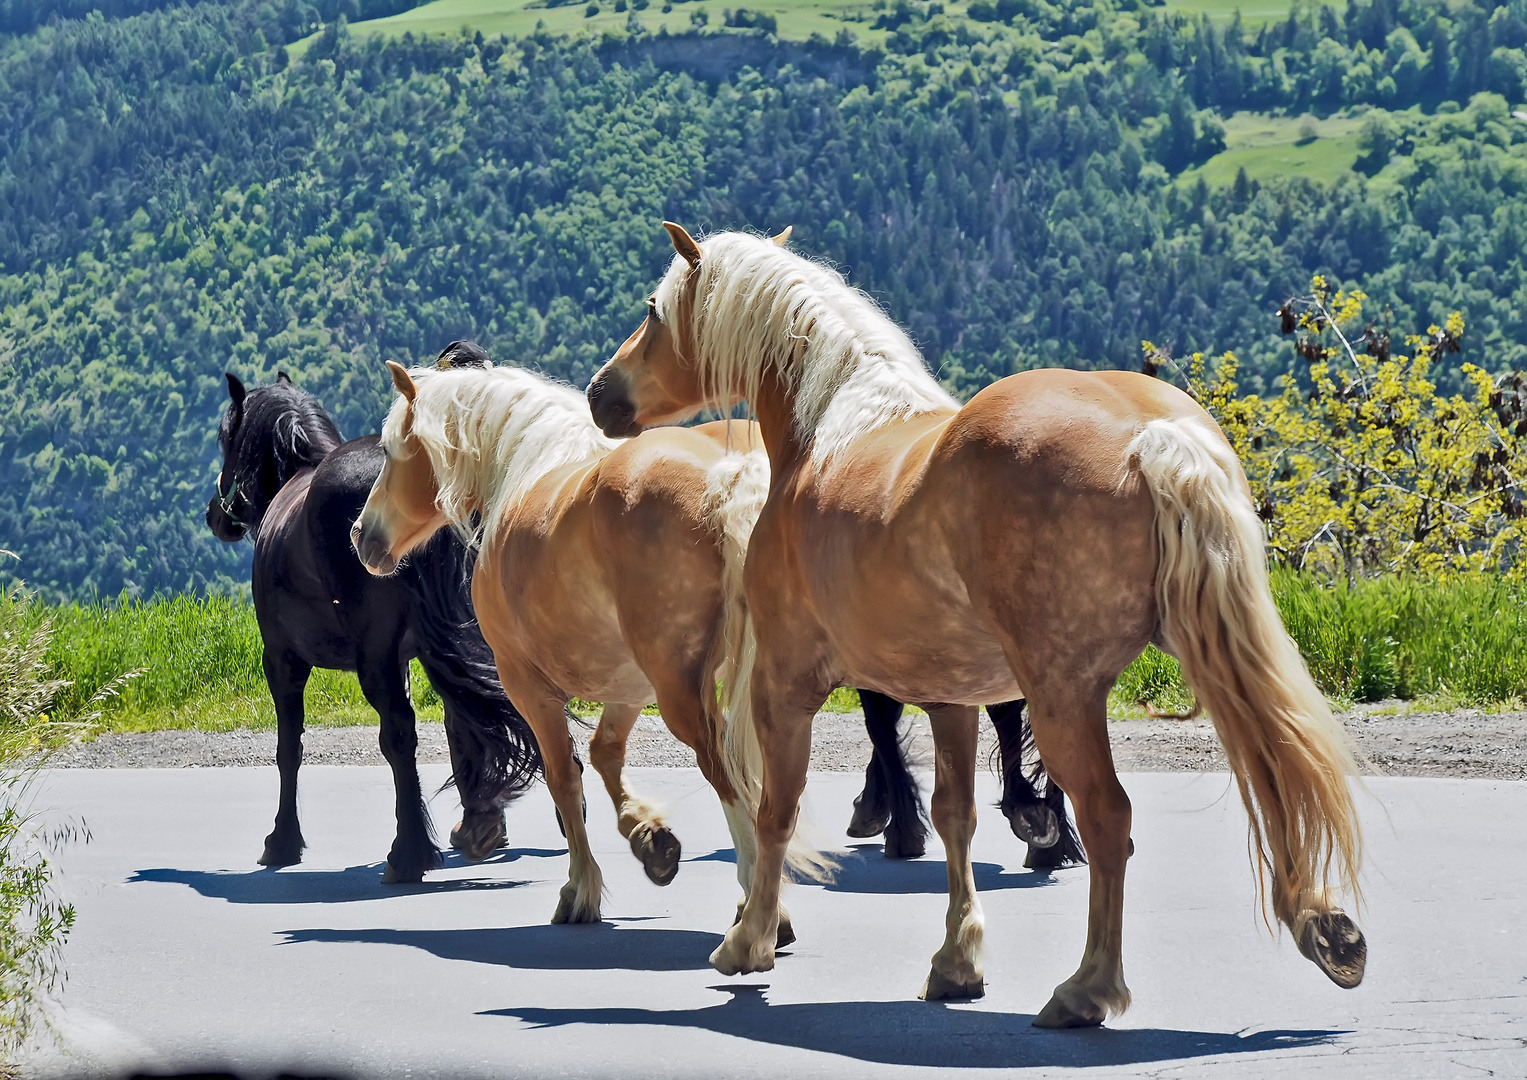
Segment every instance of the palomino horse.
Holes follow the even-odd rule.
[[[1072,800],[1090,864],[1089,926],[1082,963],[1033,1021],[1040,1026],[1096,1025],[1129,1005],[1121,959],[1122,901],[1132,811],[1112,765],[1104,705],[1120,671],[1153,639],[1181,660],[1186,679],[1213,719],[1247,808],[1259,882],[1270,874],[1272,907],[1305,953],[1342,987],[1359,983],[1367,954],[1364,938],[1327,892],[1329,878],[1355,891],[1361,845],[1348,779],[1356,764],[1273,606],[1259,524],[1240,465],[1214,421],[1183,392],[1137,373],[1034,370],[993,383],[961,408],[936,382],[903,332],[836,273],[762,237],[723,232],[699,244],[677,225],[666,224],[678,254],[649,300],[646,318],[588,386],[591,411],[607,435],[624,436],[746,399],[759,422],[771,465],[771,489],[751,538],[744,577],[757,654],[744,676],[763,757],[756,875],[743,913],[711,960],[726,975],[772,968],[779,873],[806,775],[813,712],[835,685],[869,686],[900,700],[929,704],[937,756],[932,818],[946,846],[950,896],[945,937],[922,993],[928,998],[981,996],[983,921],[970,864],[977,704],[1027,696],[1035,741],[1046,766]]]
[[[503,692],[467,598],[473,557],[456,536],[442,535],[396,580],[380,581],[364,572],[349,546],[350,528],[384,462],[376,435],[345,443],[316,399],[294,386],[283,373],[272,386],[250,389],[229,373],[230,402],[218,430],[224,462],[205,519],[215,535],[228,543],[255,536],[252,593],[264,649],[263,666],[277,716],[278,813],[259,862],[279,866],[300,863],[304,844],[296,803],[304,723],[304,688],[314,666],[356,671],[364,694],[380,716],[380,747],[394,773],[397,831],[383,874],[387,882],[415,882],[439,862],[417,770],[415,718],[406,683],[408,660],[417,655],[443,703],[448,747],[464,815],[451,840],[472,859],[485,858],[504,839],[504,806],[534,783],[541,761],[531,730]],[[457,342],[441,355],[444,363],[469,345]]]
[[[746,614],[740,581],[748,534],[767,487],[767,464],[761,451],[731,452],[724,424],[655,433],[652,438],[621,444],[599,433],[579,392],[517,368],[411,372],[389,363],[399,396],[383,428],[387,459],[352,534],[356,550],[373,574],[391,573],[405,555],[448,523],[462,529],[478,514],[482,534],[471,596],[505,688],[530,722],[542,750],[547,783],[566,829],[571,867],[552,922],[598,922],[603,881],[581,818],[581,784],[563,710],[572,697],[605,702],[589,754],[616,806],[620,827],[653,883],[666,885],[678,870],[680,844],[655,808],[631,791],[623,773],[625,740],[642,708],[655,700],[671,733],[695,751],[701,771],[722,800],[737,852],[739,881],[752,881],[754,782],[743,758],[725,755],[717,681],[729,684]],[[787,921],[778,928],[777,941],[791,940]]]

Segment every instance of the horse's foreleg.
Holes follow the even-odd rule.
[[[358,667],[362,692],[380,717],[379,746],[394,775],[397,833],[381,879],[387,884],[419,882],[427,871],[440,865],[440,853],[434,840],[418,774],[416,718],[409,697],[407,661],[391,646],[363,649]]]
[[[938,705],[928,707],[934,736],[936,767],[932,811],[933,823],[945,845],[949,895],[945,941],[933,957],[931,970],[920,996],[927,1000],[983,997],[984,977],[980,961],[984,930],[984,921],[975,886],[969,847],[976,828],[975,771],[979,710],[972,706]]]
[[[667,885],[677,873],[682,847],[664,821],[658,809],[632,791],[623,772],[628,738],[642,708],[640,704],[606,704],[589,747],[591,763],[600,775],[615,806],[620,834],[629,840],[632,852],[642,863],[649,880],[660,886]]]
[[[771,970],[781,938],[795,936],[787,921],[782,924],[781,885],[788,846],[793,834],[810,759],[813,707],[776,708],[768,699],[768,680],[755,677],[752,693],[752,705],[762,757],[762,793],[755,824],[756,858],[743,909],[709,960],[725,976]]]
[[[302,738],[304,727],[304,690],[312,669],[310,665],[293,655],[266,650],[263,659],[264,672],[274,704],[277,721],[277,742],[276,759],[280,780],[279,804],[273,830],[266,839],[259,864],[270,866],[284,866],[300,863],[305,843],[300,827],[296,800],[298,775],[302,758]]]
[[[1073,976],[1058,986],[1049,1002],[1033,1021],[1037,1027],[1094,1026],[1129,1007],[1130,996],[1122,972],[1122,925],[1125,870],[1130,851],[1131,805],[1114,771],[1106,727],[1106,686],[1085,696],[1073,686],[1060,684],[1042,691],[1031,691],[1031,720],[1037,746],[1050,772],[1071,797],[1091,867],[1087,940],[1081,964]]]
[[[554,924],[600,922],[603,885],[601,871],[593,856],[586,829],[581,768],[568,732],[564,699],[532,690],[533,683],[523,680],[516,682],[501,664],[500,671],[504,687],[522,710],[538,741],[544,762],[546,782],[567,840],[569,857],[569,880],[560,890],[558,903],[551,920]]]

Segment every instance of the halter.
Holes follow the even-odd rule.
[[[246,529],[252,528],[251,524],[235,512],[235,501],[239,496],[239,486],[237,476],[233,477],[226,495],[221,490],[222,473],[219,478],[217,502],[223,512],[230,520]],[[245,504],[249,505],[249,500],[245,498]]]

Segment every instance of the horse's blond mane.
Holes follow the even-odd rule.
[[[400,395],[390,410],[382,431],[382,446],[395,453],[403,433],[404,417],[411,415],[410,431],[430,459],[439,489],[437,504],[446,517],[473,542],[489,547],[505,513],[539,479],[558,468],[604,456],[617,445],[595,426],[583,393],[521,368],[495,367],[484,370],[419,368],[409,372],[418,390],[411,406]],[[478,508],[481,523],[473,530],[470,507]]]
[[[812,458],[824,462],[854,437],[900,417],[957,409],[959,404],[938,384],[913,344],[867,295],[847,284],[838,272],[757,236],[727,231],[704,239],[691,321],[678,336],[689,343],[711,406],[726,411],[734,393],[754,402],[763,378],[772,370],[795,395],[793,421],[797,437],[812,444]],[[653,296],[659,319],[671,325],[690,265],[677,255]]]

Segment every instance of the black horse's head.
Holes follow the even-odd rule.
[[[220,421],[218,439],[223,458],[216,494],[209,502],[205,519],[210,529],[221,541],[236,542],[256,529],[277,492],[299,469],[315,465],[342,441],[337,429],[315,399],[295,387],[283,371],[273,385],[249,391],[233,373],[226,373],[230,402]]]
[[[486,350],[475,342],[468,340],[452,341],[441,353],[436,362],[437,369],[442,370],[466,368],[484,369],[492,367],[492,363]]]

